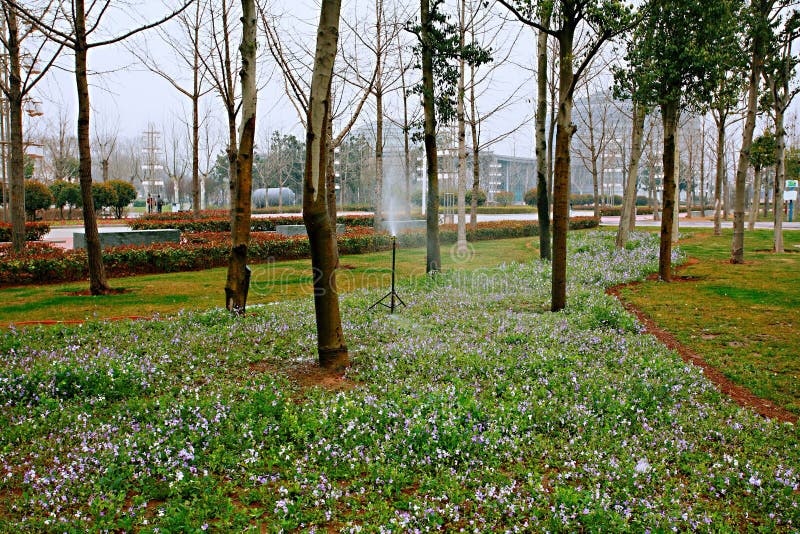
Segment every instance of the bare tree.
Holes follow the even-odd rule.
[[[775,151],[776,167],[773,196],[774,200],[773,249],[775,253],[784,253],[783,233],[782,229],[783,211],[780,207],[784,196],[786,134],[785,115],[793,99],[800,91],[800,86],[795,82],[796,68],[800,60],[797,56],[795,46],[800,34],[800,18],[797,11],[789,13],[771,44],[769,55],[763,74],[766,81],[773,119],[775,124]],[[769,4],[773,2],[762,1]]]
[[[240,60],[235,49],[231,43],[231,38],[237,30],[234,4],[234,0],[222,0],[218,2],[208,2],[208,19],[210,23],[200,40],[207,43],[208,49],[198,56],[213,88],[219,97],[225,111],[227,130],[227,142],[226,153],[228,160],[229,196],[232,228],[234,221],[236,200],[235,195],[238,172],[237,161],[239,146],[237,128],[237,117],[240,105],[240,96],[237,91],[236,74]]]
[[[175,20],[179,32],[163,27],[158,28],[158,33],[161,40],[172,52],[173,59],[168,64],[177,65],[181,69],[181,73],[174,73],[160,63],[158,59],[144,45],[140,47],[130,47],[131,51],[146,68],[166,81],[177,91],[191,102],[191,139],[192,163],[191,167],[192,181],[192,205],[195,215],[200,211],[199,151],[200,135],[200,116],[199,107],[201,98],[213,89],[206,82],[206,69],[201,58],[201,54],[209,51],[201,49],[201,31],[209,11],[208,0],[195,0],[194,9],[180,14]],[[185,79],[185,71],[190,73],[189,80]]]
[[[239,144],[236,155],[236,187],[234,191],[233,220],[231,236],[232,246],[229,261],[225,291],[226,308],[232,313],[242,315],[245,311],[249,280],[249,270],[246,265],[250,235],[252,178],[257,99],[256,71],[257,15],[255,0],[242,0],[242,40],[239,48],[241,60],[240,78],[241,82],[242,108],[241,124],[239,131]]]
[[[617,122],[611,116],[611,94],[600,92],[594,95],[600,99],[599,103],[595,98],[593,103],[590,84],[585,84],[586,96],[584,113],[580,114],[579,121],[583,124],[583,128],[578,128],[577,138],[579,145],[584,148],[577,153],[592,176],[594,201],[594,217],[600,217],[601,193],[603,189],[603,179],[604,165],[598,166],[598,162],[602,162],[611,143],[616,138]]]
[[[367,70],[371,75],[364,76],[365,70],[359,64],[357,55],[346,57],[341,53],[344,67],[335,69],[331,85],[331,93],[329,101],[331,108],[327,116],[329,123],[326,129],[329,139],[325,145],[330,153],[326,159],[328,214],[335,229],[336,213],[334,149],[339,147],[354,125],[373,90],[378,71],[375,67]],[[270,53],[283,76],[286,94],[296,111],[303,126],[308,129],[307,118],[310,111],[308,97],[310,86],[309,76],[314,76],[307,66],[312,65],[312,55],[302,43],[290,43],[286,35],[282,35],[278,27],[279,17],[269,14],[262,6],[260,13]],[[334,252],[338,260],[338,249],[334,239]],[[337,51],[341,48],[337,37]],[[338,125],[338,131],[334,132],[334,124]]]
[[[74,181],[77,177],[77,139],[70,131],[73,127],[70,123],[65,110],[60,108],[55,122],[48,120],[50,135],[42,138],[45,154],[45,163],[48,168],[47,173],[51,181],[59,180]]]
[[[12,246],[16,253],[24,250],[26,234],[25,227],[24,162],[26,144],[23,134],[23,107],[31,91],[50,68],[62,50],[60,45],[54,50],[48,50],[46,41],[40,38],[33,26],[20,26],[18,15],[11,2],[3,1],[0,14],[3,18],[3,27],[0,33],[0,39],[6,52],[2,62],[3,74],[0,78],[0,87],[9,105],[9,129],[8,133],[10,161],[8,166],[10,182],[10,197],[12,232]],[[53,5],[50,1],[43,8],[40,15],[43,19],[52,17]],[[23,55],[27,55],[27,66],[23,60]],[[34,42],[29,51],[26,44]]]
[[[636,196],[639,172],[639,165],[643,148],[645,119],[647,114],[647,107],[633,100],[631,139],[631,152],[630,161],[628,165],[625,192],[623,196],[623,204],[615,243],[618,248],[624,247],[627,242],[635,220],[636,206]]]
[[[164,147],[163,151],[165,160],[164,170],[172,183],[173,189],[172,199],[173,203],[180,203],[180,194],[181,184],[185,177],[187,169],[189,165],[185,158],[186,148],[184,142],[184,134],[178,124],[173,120],[169,135],[164,137]]]
[[[327,198],[328,160],[331,152],[328,148],[331,101],[331,86],[337,46],[340,8],[340,0],[323,0],[322,5],[309,95],[307,99],[306,138],[306,158],[303,203],[303,217],[309,236],[314,276],[314,300],[315,304],[319,360],[322,367],[339,370],[349,366],[349,357],[342,330],[335,271],[338,262],[335,243],[335,227],[331,223]]]
[[[92,295],[106,294],[111,291],[106,278],[92,197],[92,160],[90,142],[90,115],[91,111],[87,67],[87,55],[89,50],[120,42],[136,34],[159,25],[176,16],[190,5],[192,0],[187,1],[176,10],[157,21],[139,26],[110,37],[91,41],[90,37],[100,28],[103,17],[108,11],[112,0],[92,1],[87,8],[84,0],[72,0],[58,10],[59,20],[50,23],[41,11],[35,13],[13,0],[3,0],[3,4],[16,12],[50,39],[74,52],[74,62],[76,87],[78,99],[78,124],[77,133],[80,162],[79,170],[90,281],[90,291]]]
[[[94,122],[94,145],[101,167],[102,182],[106,182],[109,178],[109,169],[110,161],[116,149],[119,132],[119,126],[118,122],[112,124],[108,122],[103,122],[101,127],[98,127],[98,121]]]

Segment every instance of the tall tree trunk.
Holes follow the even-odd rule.
[[[680,181],[680,156],[678,136],[678,132],[679,126],[677,116],[676,118],[676,124],[674,148],[674,182],[675,184],[673,204],[673,213],[672,234],[671,238],[673,243],[677,243],[679,238],[679,216],[680,212],[679,205],[679,195],[680,191],[679,187]]]
[[[573,67],[573,30],[566,28],[559,34],[559,97],[555,157],[553,193],[553,246],[551,308],[553,312],[562,310],[566,305],[567,238],[569,215],[570,172],[570,146],[575,127],[571,119],[573,100],[572,86],[574,78]]]
[[[782,228],[783,216],[783,205],[785,170],[785,142],[786,134],[784,122],[784,112],[781,105],[775,106],[775,139],[776,149],[775,153],[776,161],[776,174],[774,182],[774,211],[773,228],[774,232],[773,241],[773,251],[776,253],[785,253]]]
[[[334,164],[335,158],[335,147],[333,143],[333,123],[329,115],[327,126],[327,138],[326,145],[328,149],[326,184],[327,204],[327,211],[334,237],[332,245],[335,262],[334,263],[336,269],[339,266],[338,243],[336,236],[337,215],[336,184],[336,176]],[[328,98],[332,103],[332,94]]]
[[[675,168],[676,141],[678,113],[678,107],[676,102],[668,102],[661,105],[664,141],[663,148],[663,167],[664,171],[663,186],[663,207],[660,237],[659,272],[660,279],[667,282],[671,281],[671,264],[672,238],[676,184],[675,179]]]
[[[242,93],[242,121],[239,136],[240,142],[236,158],[237,174],[234,216],[234,223],[232,227],[232,246],[229,261],[225,291],[226,299],[226,308],[233,313],[242,315],[245,311],[249,280],[246,266],[250,236],[251,210],[252,176],[257,97],[256,79],[256,17],[255,0],[242,0],[242,39],[240,50],[242,65],[240,70]]]
[[[376,58],[378,62],[375,85],[376,107],[376,131],[375,154],[375,188],[374,227],[376,230],[381,228],[382,222],[386,215],[383,209],[383,199],[384,195],[383,186],[383,99],[380,66],[380,53]],[[390,213],[389,215],[396,219],[396,215]]]
[[[693,139],[691,139],[688,148],[688,171],[686,193],[686,198],[687,218],[691,218],[693,209],[694,183],[694,152]]]
[[[477,230],[478,199],[480,188],[480,155],[478,123],[475,88],[476,83],[475,78],[475,67],[470,65],[470,104],[471,118],[470,125],[472,148],[472,193],[470,205],[470,227],[473,232]],[[474,40],[474,25],[473,27],[473,42]]]
[[[337,260],[335,252],[335,229],[331,225],[328,209],[326,180],[329,154],[327,130],[331,111],[330,89],[338,36],[340,0],[322,0],[307,116],[306,154],[303,203],[303,218],[308,232],[314,282],[314,297],[319,359],[321,367],[342,370],[350,364],[342,329],[335,272]]]
[[[744,224],[747,171],[750,165],[750,153],[755,129],[758,101],[759,85],[763,68],[763,60],[761,50],[762,38],[760,32],[756,32],[752,45],[751,69],[750,70],[746,116],[735,182],[734,216],[733,225],[733,236],[731,250],[731,263],[738,264],[744,263]]]
[[[706,146],[705,141],[705,129],[703,124],[701,136],[700,163],[700,192],[699,196],[700,206],[700,215],[703,219],[705,216],[705,205],[706,201],[705,190],[705,162],[706,158],[705,149]]]
[[[753,193],[751,207],[749,211],[748,224],[748,230],[753,231],[755,227],[755,223],[760,206],[761,186],[761,166],[754,166]]]
[[[550,77],[552,88],[550,92],[550,121],[548,129],[548,135],[546,144],[547,156],[548,193],[549,193],[550,210],[552,214],[554,202],[554,154],[555,148],[554,143],[556,126],[557,124],[558,98],[555,81],[557,69],[555,60],[551,62]]]
[[[465,101],[465,86],[466,62],[462,56],[459,60],[459,75],[457,89],[457,115],[458,159],[456,203],[457,215],[457,238],[456,249],[459,254],[465,254],[467,250],[466,227],[466,208],[465,204],[467,160],[466,141]],[[465,44],[466,4],[465,0],[460,0],[459,35],[459,45],[462,50]]]
[[[436,134],[436,123],[434,99],[434,86],[433,57],[435,43],[431,41],[430,28],[431,22],[429,0],[421,0],[421,25],[420,38],[421,42],[424,125],[424,143],[426,155],[428,190],[426,215],[427,219],[427,233],[426,272],[430,273],[441,270],[441,260],[438,213],[439,205],[438,168]]]
[[[374,220],[374,228],[377,230],[381,229],[383,219],[387,216],[384,212],[384,194],[383,150],[384,146],[383,130],[384,120],[383,97],[383,46],[382,42],[383,32],[383,1],[379,0],[375,2],[376,25],[376,32],[375,57],[376,61],[374,89],[376,104],[376,130],[375,163],[376,170]],[[388,216],[396,220],[398,215],[390,212]],[[389,204],[390,209],[394,206],[393,199],[390,199]],[[393,191],[389,190],[389,196],[393,195]]]
[[[406,216],[410,220],[412,211],[411,198],[411,189],[412,163],[416,168],[416,162],[412,162],[411,157],[410,134],[410,129],[408,109],[408,94],[405,76],[405,66],[400,45],[398,51],[400,67],[400,75],[402,96],[403,116],[404,163],[404,181],[405,185],[404,192],[404,201],[406,209]],[[400,42],[398,35],[398,43]]]
[[[549,179],[548,160],[548,141],[545,136],[545,131],[547,116],[547,73],[548,65],[547,34],[540,30],[537,37],[537,103],[535,119],[536,129],[536,153],[537,177],[537,213],[539,229],[539,236],[540,258],[548,261],[552,258],[551,247],[550,211],[549,194],[550,190],[548,186]],[[542,25],[547,28],[550,22],[549,10],[542,18]]]
[[[12,231],[12,246],[15,252],[20,253],[24,250],[26,238],[25,223],[24,164],[24,147],[22,109],[23,101],[20,56],[20,48],[17,17],[14,9],[7,9],[8,45],[9,75],[9,91],[8,98],[10,126],[9,130],[10,152],[9,164],[8,168],[10,177],[10,199]],[[3,201],[8,202],[6,197]]]
[[[200,132],[199,109],[200,83],[200,65],[199,46],[200,16],[201,2],[197,0],[194,25],[193,67],[192,118],[192,207],[194,215],[198,215],[201,209],[199,165],[199,152]]]
[[[717,123],[717,145],[716,162],[714,218],[714,236],[721,236],[721,219],[723,203],[722,201],[723,189],[725,179],[724,158],[724,152],[726,132],[725,130],[726,124],[726,117],[724,113],[720,113]]]
[[[771,190],[768,178],[769,174],[768,172],[764,179],[764,199],[763,214],[765,218],[768,216],[771,197]],[[777,168],[777,162],[776,165]]]
[[[635,212],[639,162],[642,154],[644,123],[646,115],[646,107],[634,101],[632,115],[631,155],[626,186],[616,240],[616,246],[620,248],[624,247],[628,240],[631,229],[631,217]]]
[[[102,259],[102,253],[92,197],[92,182],[91,171],[92,167],[90,137],[90,104],[87,71],[87,57],[86,24],[84,4],[84,0],[75,0],[75,45],[74,49],[75,61],[75,76],[77,89],[78,111],[78,120],[79,176],[83,209],[83,216],[90,281],[90,291],[93,296],[108,293],[111,289],[108,284]]]

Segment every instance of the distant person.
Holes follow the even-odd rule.
[[[153,209],[153,199],[151,195],[148,195],[146,202],[147,213],[152,213]]]
[[[160,194],[159,194],[156,201],[157,211],[159,213],[163,212],[162,211],[163,205],[164,204]]]

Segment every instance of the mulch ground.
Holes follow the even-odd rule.
[[[767,418],[796,424],[798,420],[797,415],[767,400],[757,396],[746,388],[732,382],[722,372],[705,361],[703,357],[679,342],[675,336],[660,326],[647,315],[632,304],[621,297],[620,290],[625,287],[637,285],[641,282],[634,282],[611,287],[605,292],[617,298],[628,311],[634,314],[644,326],[647,332],[653,335],[669,348],[675,350],[685,362],[691,363],[701,368],[704,374],[720,391],[742,407],[750,409]],[[675,276],[673,281],[691,281],[692,277],[679,277]],[[697,259],[691,259],[683,266],[697,263]]]

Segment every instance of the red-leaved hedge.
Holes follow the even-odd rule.
[[[131,246],[113,247],[102,251],[108,277],[175,272],[213,268],[227,265],[230,252],[230,234],[222,232],[184,233],[180,243],[163,243],[144,246]],[[42,243],[30,244],[23,254],[14,254],[9,245],[0,245],[0,286],[70,282],[86,279],[89,273],[85,250],[66,250]],[[248,249],[248,261],[252,263],[280,260],[305,258],[310,256],[308,239],[304,236],[287,237],[273,232],[253,232]],[[391,239],[387,233],[375,233],[370,227],[352,227],[337,238],[340,254],[356,254],[390,249]],[[479,223],[477,231],[467,230],[467,238],[472,241],[531,236],[539,235],[537,221],[498,221]],[[398,234],[399,246],[410,248],[424,245],[426,237],[424,230],[411,230]],[[599,220],[590,216],[570,219],[570,229],[598,227]],[[444,244],[455,243],[457,235],[456,225],[443,225],[440,230],[440,241]]]
[[[26,241],[40,241],[50,230],[49,224],[42,222],[25,222],[26,236]],[[12,226],[10,223],[0,223],[0,242],[11,242]]]
[[[138,220],[134,220],[129,223],[133,230],[176,228],[183,233],[230,232],[230,219],[226,217],[209,217],[192,218],[190,214],[175,213],[168,218],[153,219],[151,215]],[[251,232],[260,232],[275,231],[277,225],[300,225],[304,224],[301,216],[282,216],[278,217],[260,217],[251,219]],[[369,215],[349,215],[337,217],[337,222],[349,227],[373,227],[373,217]],[[184,217],[173,217],[180,214]],[[212,214],[214,212],[203,212]]]

